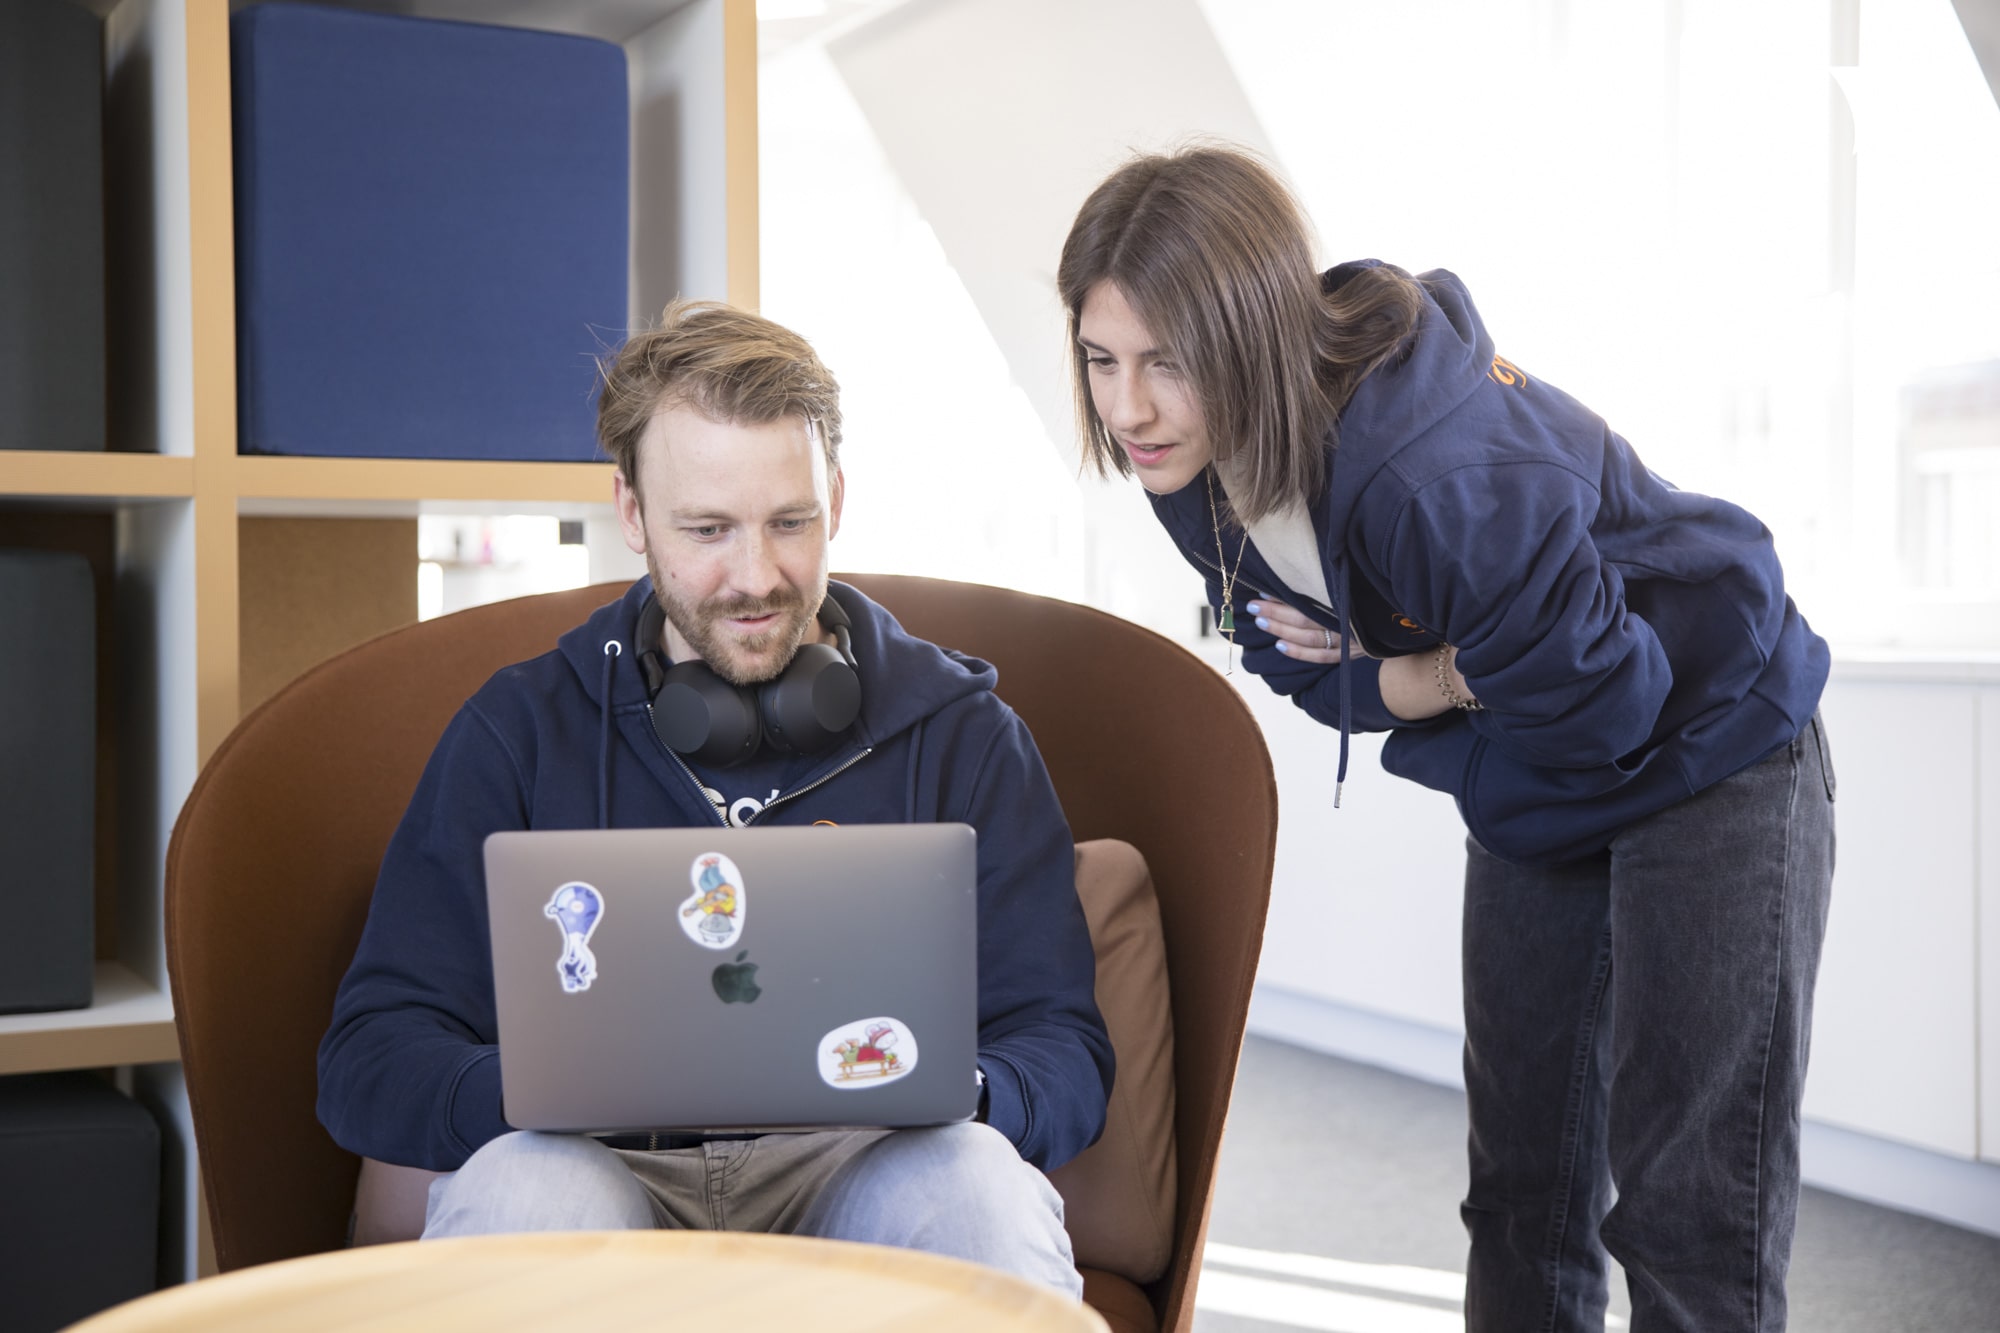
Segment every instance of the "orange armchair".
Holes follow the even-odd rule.
[[[379,862],[436,739],[460,704],[498,667],[538,654],[624,586],[605,585],[479,607],[384,635],[309,670],[242,721],[200,775],[174,830],[166,867],[166,938],[176,1019],[218,1266],[227,1270],[345,1245],[361,1160],[336,1145],[315,1120],[316,1048],[364,921]],[[891,611],[912,633],[994,663],[1001,694],[1034,732],[1077,840],[1120,839],[1142,853],[1157,895],[1172,1016],[1176,1198],[1169,1266],[1147,1285],[1086,1267],[1086,1298],[1118,1330],[1187,1330],[1224,1124],[1261,940],[1275,847],[1277,796],[1261,732],[1233,689],[1200,660],[1158,635],[1089,607],[993,588],[904,576],[840,575]]]

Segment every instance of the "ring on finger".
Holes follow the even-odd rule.
[[[1333,632],[1328,628],[1322,627],[1323,643],[1323,648],[1330,651],[1334,647]]]

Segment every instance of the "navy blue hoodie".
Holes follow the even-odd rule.
[[[319,1051],[319,1118],[343,1148],[385,1161],[448,1171],[510,1127],[503,1121],[482,859],[483,839],[495,830],[723,825],[692,773],[655,736],[631,635],[652,585],[645,579],[561,638],[557,650],[499,671],[460,709],[439,741],[383,861],[366,927]],[[908,636],[887,612],[854,589],[836,582],[829,591],[848,616],[864,700],[851,734],[755,816],[764,824],[964,822],[978,830],[979,1063],[988,1083],[988,1119],[1037,1167],[1057,1167],[1094,1141],[1103,1125],[1114,1060],[1094,996],[1094,955],[1074,885],[1072,838],[1036,747],[1020,719],[992,692],[998,675],[990,665]]]
[[[1725,501],[1677,489],[1648,470],[1627,442],[1581,404],[1498,355],[1464,287],[1453,274],[1436,270],[1419,278],[1428,295],[1408,351],[1365,377],[1339,418],[1327,489],[1308,503],[1333,608],[1283,585],[1252,543],[1245,548],[1234,594],[1236,634],[1246,667],[1341,735],[1339,775],[1344,780],[1348,730],[1391,730],[1382,758],[1388,770],[1454,796],[1471,833],[1494,855],[1526,863],[1558,862],[1602,851],[1617,831],[1746,767],[1793,739],[1813,715],[1829,670],[1829,651],[1788,598],[1770,534],[1754,516]],[[1382,704],[1378,659],[1330,667],[1289,659],[1242,609],[1260,593],[1293,606],[1380,658],[1458,646],[1457,666],[1484,707],[1410,724]],[[1150,499],[1179,550],[1207,577],[1210,602],[1220,609],[1217,543],[1204,484]],[[1330,292],[1374,260],[1330,270],[1322,284]],[[1226,514],[1223,547],[1234,555],[1239,544]]]

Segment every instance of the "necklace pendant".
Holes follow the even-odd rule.
[[[1233,606],[1226,601],[1221,608],[1218,623],[1219,632],[1226,635],[1232,634],[1234,630]]]

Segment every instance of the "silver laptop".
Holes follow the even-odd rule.
[[[932,1125],[967,1119],[976,1111],[976,870],[974,829],[962,824],[501,832],[486,838],[485,861],[505,1119],[516,1128],[570,1132],[720,1132]]]

